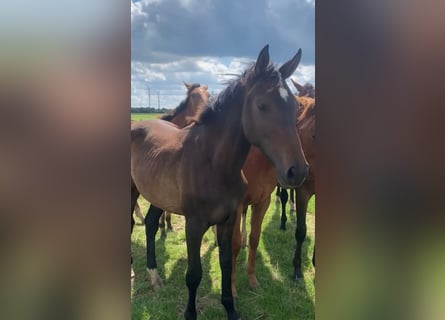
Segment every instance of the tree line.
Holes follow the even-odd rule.
[[[165,108],[141,107],[137,107],[135,108],[131,108],[131,113],[166,113],[172,110]]]

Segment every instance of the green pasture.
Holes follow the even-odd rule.
[[[158,117],[163,114],[157,113],[131,113],[131,120],[137,121],[142,120],[154,119],[158,118]]]
[[[308,234],[304,245],[303,269],[305,280],[297,284],[290,279],[293,271],[292,261],[295,245],[294,235],[296,223],[295,213],[288,214],[287,231],[279,230],[281,204],[277,204],[273,193],[272,201],[264,219],[261,238],[257,255],[257,277],[261,287],[255,291],[248,288],[248,281],[245,267],[247,260],[248,249],[242,249],[237,261],[237,291],[236,308],[243,320],[256,320],[263,319],[280,320],[315,319],[315,273],[311,261],[314,243],[315,208],[314,197],[310,201],[307,214]],[[156,292],[149,286],[145,255],[145,232],[143,226],[135,225],[132,237],[132,245],[133,267],[136,275],[132,289],[132,320],[159,320],[182,319],[186,304],[188,291],[185,282],[185,274],[187,266],[187,258],[183,216],[172,215],[173,232],[169,232],[166,239],[161,239],[159,231],[156,238],[157,259],[159,272],[163,281],[163,287]],[[214,244],[213,234],[210,229],[204,236],[201,250],[203,277],[197,294],[198,319],[225,320],[227,315],[220,301],[221,275],[218,259],[218,249]],[[140,197],[139,203],[145,215],[149,204]],[[247,219],[250,221],[250,208]],[[250,227],[248,222],[248,233]]]

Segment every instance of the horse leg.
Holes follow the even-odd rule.
[[[166,238],[165,222],[166,212],[164,211],[161,215],[159,222],[159,227],[161,231],[161,236],[162,238]]]
[[[283,188],[282,187],[280,196],[282,208],[281,221],[280,229],[282,230],[286,230],[286,224],[287,220],[286,211],[286,204],[288,200],[288,193],[286,189]]]
[[[302,250],[302,245],[305,239],[307,230],[306,223],[306,214],[308,202],[310,197],[310,193],[303,187],[298,190],[296,198],[297,212],[297,225],[295,233],[296,247],[293,262],[294,268],[294,272],[293,279],[298,280],[304,278],[301,270]]]
[[[231,283],[232,297],[236,297],[237,293],[236,288],[236,262],[241,246],[240,219],[241,221],[241,208],[238,208],[234,227],[233,231],[232,242],[232,268]]]
[[[244,249],[246,247],[247,241],[247,232],[246,228],[247,210],[247,206],[243,211],[241,217],[242,226],[241,237],[241,245]]]
[[[266,212],[269,206],[270,202],[270,195],[260,202],[252,205],[251,220],[251,229],[249,241],[249,253],[247,265],[247,271],[249,280],[249,284],[250,288],[257,288],[259,285],[258,281],[256,277],[256,255],[260,237],[262,223]]]
[[[137,200],[139,196],[139,192],[133,182],[131,184],[131,215],[130,213],[131,219],[131,231],[130,238],[135,224],[135,221],[133,216],[133,212],[135,207],[136,204],[137,206]],[[133,259],[132,261],[132,257],[130,254],[131,260],[131,278],[134,278],[135,275],[134,272],[132,265]]]
[[[278,203],[282,200],[280,200],[281,194],[281,189],[279,185],[277,183],[276,192],[276,203]]]
[[[186,234],[187,251],[188,257],[188,266],[186,274],[186,283],[189,291],[188,302],[184,316],[186,320],[197,320],[196,301],[196,293],[202,278],[202,269],[200,253],[201,244],[203,235],[208,227],[198,220],[190,218],[186,219],[186,226],[185,230]]]
[[[231,288],[232,262],[232,245],[234,225],[237,218],[237,212],[232,212],[226,221],[217,225],[217,233],[219,248],[219,261],[222,274],[222,281],[221,286],[222,290],[221,301],[227,313],[228,320],[238,320],[239,317],[235,310],[234,301]]]
[[[139,219],[140,221],[140,225],[143,225],[144,223],[144,217],[142,213],[141,212],[140,206],[138,205],[137,201],[136,201],[134,209],[134,211],[136,215]]]
[[[151,205],[145,218],[145,222],[146,240],[147,244],[146,248],[147,260],[147,271],[149,275],[151,284],[154,290],[159,289],[162,284],[162,282],[157,270],[157,266],[155,248],[155,237],[158,230],[160,217],[163,212],[163,210],[152,205]]]
[[[290,211],[296,211],[295,198],[295,189],[293,188],[291,189],[290,190]]]
[[[171,222],[171,213],[169,212],[165,212],[165,219],[167,224],[167,228],[169,231],[173,231],[173,228]]]

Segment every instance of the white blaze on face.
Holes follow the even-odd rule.
[[[279,89],[279,93],[282,98],[286,101],[287,101],[288,95],[288,94],[287,90],[283,87],[281,86]]]

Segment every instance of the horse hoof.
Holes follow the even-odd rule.
[[[148,269],[147,267],[147,271],[149,275],[151,285],[154,291],[158,291],[161,287],[162,285],[162,281],[157,271],[157,269]]]
[[[250,289],[251,289],[255,290],[259,288],[259,283],[256,277],[257,276],[249,276],[249,285]]]
[[[232,312],[234,313],[228,314],[228,320],[241,320],[240,316],[235,312]]]
[[[161,233],[161,238],[166,238],[167,235],[164,229]]]
[[[281,225],[279,229],[283,231],[286,231],[286,227],[282,225]]]

